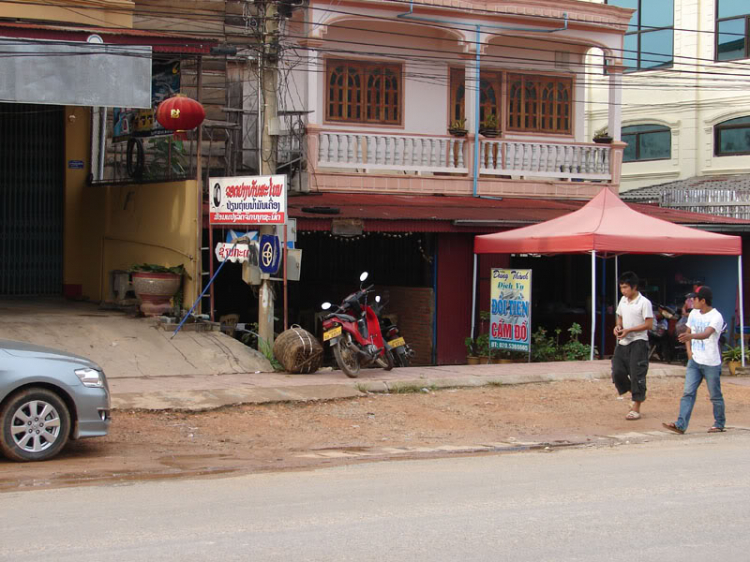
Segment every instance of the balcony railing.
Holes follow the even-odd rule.
[[[322,189],[340,190],[349,189],[382,189],[388,191],[463,193],[472,188],[470,184],[474,171],[474,140],[470,137],[370,133],[361,131],[333,131],[308,128],[308,156]],[[535,192],[544,193],[542,186],[555,182],[591,182],[619,184],[619,172],[623,148],[621,142],[615,145],[537,140],[483,139],[478,144],[478,171],[481,183],[479,189],[489,194],[518,193],[507,181],[535,183]],[[364,184],[351,180],[352,174],[365,178],[385,178]],[[394,175],[400,178],[397,184],[392,179]]]
[[[525,142],[500,140],[496,141],[483,140],[480,144],[480,174],[491,175],[498,175],[546,177],[558,179],[611,180],[610,163],[610,147],[598,144]]]
[[[449,172],[463,174],[470,172],[467,166],[466,142],[465,138],[355,133],[321,132],[319,136],[319,145],[317,166],[321,168],[361,169],[366,172],[381,170],[391,170],[407,172]]]

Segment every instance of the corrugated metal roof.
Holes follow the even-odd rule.
[[[658,201],[661,194],[670,191],[694,189],[733,190],[744,191],[750,191],[750,174],[738,174],[736,175],[706,176],[698,176],[690,178],[631,190],[621,194],[621,198],[626,201],[636,201],[653,200]]]
[[[95,34],[102,36],[106,43],[149,45],[157,52],[201,54],[209,54],[212,46],[218,44],[216,40],[191,35],[171,34],[134,29],[122,28],[63,26],[27,23],[0,22],[0,36],[5,37],[66,41],[85,41],[88,35]]]
[[[385,230],[476,232],[495,231],[504,226],[511,228],[541,222],[561,216],[580,208],[588,201],[582,200],[505,198],[499,199],[483,199],[471,197],[393,195],[352,193],[321,193],[290,196],[288,200],[289,216],[301,219],[300,230],[329,230],[331,219],[364,219],[367,231]],[[634,209],[647,215],[679,224],[708,225],[747,225],[750,231],[750,221],[673,210],[650,205],[628,204]]]

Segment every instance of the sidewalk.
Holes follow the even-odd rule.
[[[611,362],[601,361],[499,364],[470,366],[466,365],[399,368],[386,372],[381,369],[363,369],[358,379],[350,379],[339,371],[326,371],[308,375],[293,375],[281,373],[264,373],[209,375],[174,375],[118,377],[109,380],[114,409],[126,409],[203,411],[237,404],[337,399],[361,396],[366,392],[397,392],[399,388],[418,389],[424,388],[471,387],[493,384],[517,384],[572,380],[608,379],[611,375]],[[684,366],[651,363],[648,377],[684,376]]]

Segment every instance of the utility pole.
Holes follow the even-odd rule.
[[[276,140],[270,133],[271,123],[277,118],[278,104],[277,98],[278,78],[279,34],[279,24],[277,7],[275,1],[272,0],[262,3],[263,31],[259,64],[259,87],[262,91],[261,100],[263,108],[259,107],[259,116],[263,118],[261,146],[261,165],[260,174],[264,176],[270,176],[275,174],[277,165]],[[271,349],[274,341],[274,301],[271,283],[268,275],[264,273],[259,292],[259,336]],[[270,226],[262,226],[259,234],[272,234],[274,228]]]

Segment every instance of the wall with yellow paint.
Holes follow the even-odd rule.
[[[196,271],[197,237],[197,181],[190,181],[106,187],[107,195],[105,214],[105,229],[101,240],[102,264],[102,282],[107,284],[102,287],[101,293],[107,296],[110,271],[125,270],[138,263],[150,263],[168,266],[184,265],[187,273],[183,280],[184,303],[189,306],[197,295]]]
[[[63,273],[64,295],[74,297],[82,296],[96,300],[100,299],[100,285],[99,274],[101,262],[100,241],[104,231],[104,206],[106,191],[101,187],[88,186],[86,180],[90,170],[91,108],[67,106],[65,110],[65,169],[63,259]],[[84,169],[71,169],[67,163],[75,160],[84,162]]]
[[[115,186],[89,186],[86,181],[90,167],[91,112],[89,108],[66,107],[64,230],[63,251],[63,281],[66,295],[98,301],[109,298],[111,272],[115,270],[127,270],[134,264],[151,263],[169,266],[184,265],[187,272],[183,287],[186,303],[191,304],[197,295],[196,270],[196,257],[198,244],[197,185],[196,180],[175,182]],[[72,160],[84,161],[84,169],[70,169],[67,164]]]
[[[0,2],[0,18],[65,22],[102,27],[133,28],[133,16],[134,2],[127,0],[96,0],[95,2],[79,0],[52,0],[45,2],[18,0],[12,3]]]

